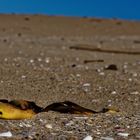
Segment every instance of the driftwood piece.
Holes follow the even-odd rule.
[[[138,51],[128,51],[114,50],[107,49],[95,48],[89,46],[88,44],[88,46],[80,45],[82,46],[78,45],[74,45],[76,46],[71,46],[69,47],[70,49],[79,50],[91,51],[95,52],[108,53],[121,54],[134,55],[140,55],[140,52]]]

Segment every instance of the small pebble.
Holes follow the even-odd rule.
[[[36,59],[40,62],[43,60],[40,58]]]
[[[87,66],[85,66],[85,70],[88,70],[90,68]]]
[[[139,75],[137,73],[133,73],[133,77],[137,77]]]
[[[45,61],[46,63],[50,63],[50,58],[46,58]]]
[[[140,93],[138,91],[134,91],[134,92],[129,93],[133,95],[138,95]]]
[[[72,68],[76,67],[76,64],[72,64],[71,66]]]
[[[90,86],[90,83],[86,83],[82,85],[85,87]]]
[[[112,64],[105,66],[105,70],[118,70],[117,65],[113,64]]]
[[[114,140],[114,138],[110,137],[101,137],[101,140]]]
[[[30,63],[33,63],[35,61],[32,59],[31,58]]]
[[[89,135],[90,136],[86,136],[83,140],[93,140],[93,138]]]
[[[119,136],[128,137],[129,135],[129,133],[118,133]]]
[[[24,75],[22,75],[21,78],[24,79],[27,77]]]
[[[124,132],[126,130],[123,128],[119,127],[115,127],[115,129],[119,132]]]
[[[12,133],[9,131],[7,132],[0,133],[0,137],[12,137]]]
[[[21,127],[25,127],[29,128],[33,126],[32,125],[21,122],[19,125]]]
[[[81,75],[80,74],[76,74],[76,77],[81,77]]]
[[[46,124],[45,127],[49,129],[52,129],[53,128],[51,124]]]
[[[95,70],[99,73],[101,72],[101,69],[99,69]]]
[[[131,82],[132,82],[132,78],[127,79]]]
[[[88,119],[88,117],[84,116],[80,116],[78,117],[74,117],[74,118],[79,120],[80,119]]]
[[[123,68],[126,69],[129,67],[127,65],[123,65]]]
[[[8,60],[8,58],[4,58],[4,61],[7,62]]]
[[[70,126],[74,124],[74,123],[75,122],[71,121],[65,124],[66,126]]]
[[[113,95],[117,93],[116,91],[112,91],[111,94]]]
[[[104,76],[106,74],[104,72],[100,72],[99,75]]]

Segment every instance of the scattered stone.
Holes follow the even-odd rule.
[[[140,44],[140,40],[133,40],[133,43],[138,44]]]
[[[0,137],[12,137],[12,133],[9,131],[7,132],[0,133]]]
[[[132,77],[137,77],[139,75],[136,73],[131,74],[134,76]]]
[[[124,132],[125,130],[125,129],[118,126],[116,126],[115,129],[117,132]]]
[[[114,70],[114,71],[118,70],[117,65],[113,64],[109,64],[111,65],[105,66],[105,70]]]
[[[8,60],[8,58],[4,58],[4,61],[7,62]]]
[[[110,137],[101,137],[101,140],[114,140],[114,138]]]
[[[32,59],[31,58],[30,63],[34,63],[34,60]]]
[[[131,82],[133,81],[132,78],[129,78],[128,81]]]
[[[29,21],[31,19],[29,17],[25,17],[24,19],[25,21]]]
[[[99,74],[101,71],[101,69],[96,69],[96,70]]]
[[[22,122],[18,125],[21,127],[25,127],[29,128],[33,126],[32,125]]]
[[[40,62],[43,60],[40,58],[36,59]]]
[[[80,120],[81,119],[88,119],[88,117],[86,116],[80,116],[78,117],[79,116],[73,118]]]
[[[17,36],[21,37],[22,34],[20,33],[18,33]]]
[[[75,122],[71,121],[65,124],[66,126],[70,126],[74,124],[74,123]]]
[[[112,91],[111,94],[114,95],[118,92],[115,91]]]
[[[100,72],[99,75],[104,76],[106,74],[104,72]]]
[[[123,66],[123,69],[127,69],[128,67],[127,63],[126,65],[125,63]]]
[[[46,124],[45,127],[49,129],[52,129],[53,128],[51,124]]]
[[[24,75],[22,75],[21,78],[24,79],[27,77]]]
[[[3,42],[7,42],[7,39],[3,39]]]
[[[50,58],[46,58],[45,61],[46,63],[50,63]]]
[[[83,90],[86,92],[90,91],[90,85],[92,84],[88,83],[84,83],[86,84],[83,84]]]
[[[89,135],[90,136],[86,136],[83,140],[93,140],[93,138]]]
[[[90,83],[87,83],[83,84],[84,87],[86,87],[90,86]]]
[[[129,94],[136,95],[140,94],[138,91],[133,91],[135,92],[132,92]]]
[[[118,133],[117,135],[125,137],[128,137],[129,135],[129,133],[120,133],[122,132]]]
[[[72,68],[76,67],[76,64],[72,64],[71,66]]]
[[[2,81],[1,79],[0,83],[4,83],[3,79]]]
[[[81,77],[81,75],[80,74],[76,74],[76,77]]]

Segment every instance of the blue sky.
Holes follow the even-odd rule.
[[[134,20],[140,20],[140,0],[0,0],[0,13],[8,13],[27,14],[39,14],[56,15],[75,16],[83,16],[94,17],[113,18],[127,19]]]

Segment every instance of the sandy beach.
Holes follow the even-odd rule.
[[[31,140],[51,140],[56,139],[61,140],[82,140],[88,136],[92,137],[95,140],[140,140],[140,21],[126,21],[115,19],[101,19],[82,17],[63,17],[32,15],[12,15],[0,15],[1,22],[0,23],[0,98],[9,100],[18,99],[33,101],[38,105],[44,107],[52,103],[68,100],[90,109],[98,111],[104,107],[107,107],[119,109],[119,112],[114,114],[108,113],[97,114],[90,116],[66,114],[61,114],[54,112],[41,113],[28,120],[0,120],[0,133],[10,131],[13,135],[10,137],[0,137],[0,139],[21,140],[27,139]],[[110,64],[116,67],[109,68]]]

